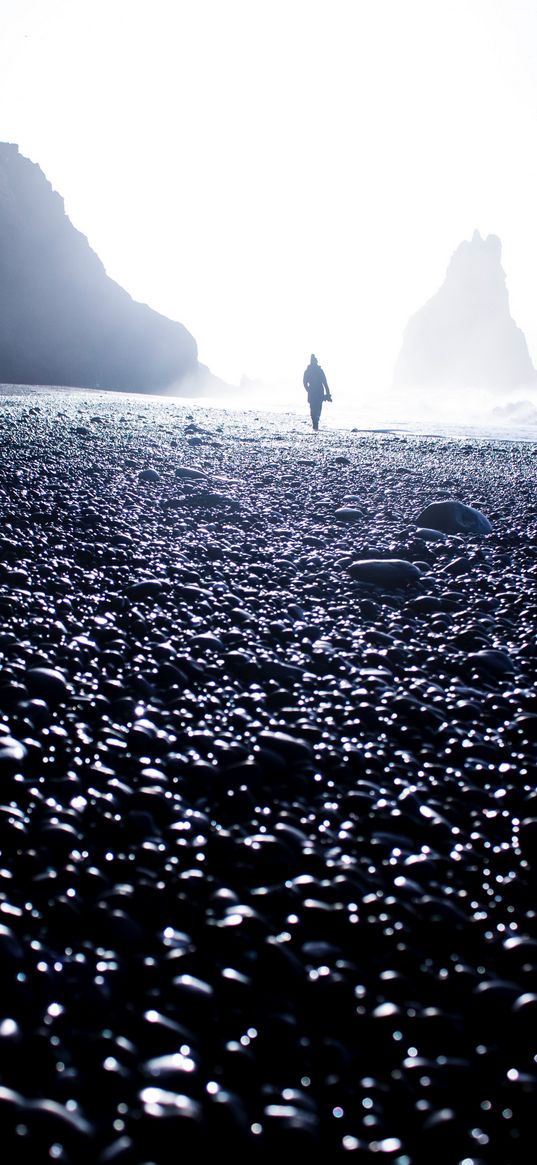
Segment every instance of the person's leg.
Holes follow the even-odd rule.
[[[322,405],[322,401],[318,399],[312,398],[310,400],[310,411],[313,428],[316,432],[318,429]]]

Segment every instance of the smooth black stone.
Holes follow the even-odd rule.
[[[489,534],[492,530],[491,523],[481,512],[456,500],[432,502],[419,514],[416,520],[418,527],[428,527],[449,534]]]
[[[27,756],[27,750],[23,744],[8,735],[2,735],[0,738],[0,772],[12,772],[19,771]]]
[[[26,686],[31,695],[44,700],[49,704],[55,705],[64,701],[69,696],[69,688],[64,676],[58,670],[45,667],[35,667],[27,670],[24,677]]]
[[[420,577],[420,570],[413,564],[403,559],[364,559],[352,564],[349,570],[351,577],[357,581],[372,585],[389,589],[396,589],[418,581]]]
[[[151,468],[147,468],[139,473],[138,478],[139,482],[147,482],[154,483],[160,481],[160,476],[157,471]]]

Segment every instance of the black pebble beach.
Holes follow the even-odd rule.
[[[261,1164],[291,1152],[328,1163],[345,1158],[363,1165],[525,1165],[533,1156],[537,1075],[537,841],[536,740],[537,517],[535,444],[312,430],[299,418],[226,412],[164,400],[59,392],[4,395],[0,404],[0,1140],[3,1159],[67,1165],[173,1165],[203,1151]]]

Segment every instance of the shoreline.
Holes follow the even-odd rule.
[[[512,426],[495,424],[490,418],[479,424],[475,418],[466,426],[439,416],[405,421],[397,420],[384,421],[372,416],[370,426],[355,423],[363,416],[363,410],[357,405],[355,417],[346,406],[336,411],[337,424],[331,424],[332,410],[323,410],[320,433],[392,434],[464,441],[473,440],[533,444],[537,443],[537,428],[529,422]],[[224,415],[241,413],[271,415],[276,418],[290,417],[310,428],[307,406],[301,407],[299,394],[294,410],[285,404],[275,404],[264,401],[250,401],[236,397],[173,396],[169,394],[126,393],[100,388],[81,388],[66,386],[0,384],[0,399],[52,395],[57,393],[107,400],[136,400],[153,402],[157,405],[169,403],[173,408],[204,409],[220,412]],[[436,433],[430,429],[440,429]]]

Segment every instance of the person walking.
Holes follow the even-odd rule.
[[[321,412],[324,400],[331,402],[332,399],[325,374],[323,370],[318,363],[316,356],[312,354],[310,358],[310,363],[304,372],[303,381],[304,386],[307,392],[312,423],[314,431],[318,431]]]

